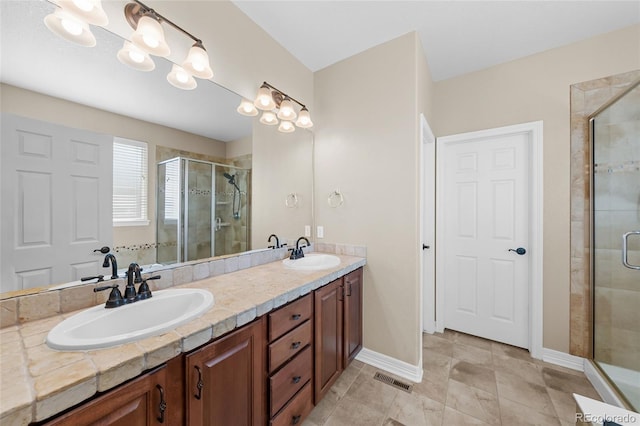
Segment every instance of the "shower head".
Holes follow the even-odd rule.
[[[223,172],[223,176],[228,180],[230,184],[235,184],[235,175],[230,175],[230,174],[225,172],[224,174]]]

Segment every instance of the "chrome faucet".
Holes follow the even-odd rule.
[[[112,271],[111,279],[115,279],[118,278],[117,271],[117,263],[116,259],[114,255],[110,253],[105,256],[103,264],[103,268],[107,268],[110,264],[111,265]]]
[[[297,259],[302,258],[304,257],[304,253],[303,248],[306,247],[310,246],[310,244],[309,240],[305,237],[301,237],[296,241],[296,245],[295,249],[290,249],[291,253],[289,259],[293,260]],[[298,246],[303,239],[306,243],[306,246],[300,247]]]
[[[279,242],[279,238],[275,234],[271,234],[268,238],[268,243],[271,243],[271,239],[274,238],[275,238],[276,242],[275,245],[268,246],[268,248],[276,249],[281,247]]]

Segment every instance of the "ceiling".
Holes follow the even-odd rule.
[[[367,49],[412,31],[418,32],[434,81],[447,79],[588,38],[640,22],[640,1],[387,1],[256,1],[232,0],[241,10],[312,71],[317,71]]]
[[[116,59],[116,54],[123,45],[123,38],[132,32],[121,13],[127,0],[109,0],[102,3],[110,19],[107,29],[94,26],[92,30],[97,40],[96,47],[86,48],[67,41],[51,33],[44,25],[43,18],[55,10],[55,5],[47,1],[0,0],[0,59],[0,82],[81,104],[226,142],[243,138],[251,134],[252,120],[235,112],[241,97],[210,81],[197,79],[198,86],[195,90],[185,91],[171,86],[165,79],[173,64],[163,58],[153,57],[157,68],[150,72],[136,71],[122,64]],[[165,30],[166,36],[178,61],[185,56],[192,41],[173,30]]]

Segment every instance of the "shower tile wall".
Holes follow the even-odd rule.
[[[588,123],[588,117],[616,94],[622,91],[640,77],[640,70],[576,84],[571,86],[571,275],[570,298],[570,354],[591,358],[592,346],[592,324],[590,274],[589,201],[591,197],[589,192],[590,158]],[[615,282],[619,287],[625,278],[609,274],[611,282]],[[617,313],[611,313],[616,318],[616,324],[622,316]],[[607,269],[601,265],[599,273],[606,274]],[[615,136],[620,129],[608,130]],[[596,294],[600,302],[605,294]],[[612,182],[601,181],[602,184],[611,186]],[[615,291],[617,286],[603,291]],[[613,183],[617,184],[618,177],[614,177]],[[632,314],[629,319],[638,318]],[[607,315],[604,311],[599,315]]]

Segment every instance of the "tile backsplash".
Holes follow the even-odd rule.
[[[106,302],[109,290],[97,293],[92,290],[98,285],[93,283],[50,291],[45,290],[38,293],[19,296],[0,300],[0,328],[7,327],[60,314],[72,312]],[[249,252],[233,256],[195,261],[185,263],[154,272],[153,275],[161,275],[160,279],[148,282],[153,291],[160,290],[256,266],[284,259],[289,254],[286,247],[278,249]],[[312,243],[306,251],[313,251],[361,257],[366,257],[366,247],[346,244],[322,243]],[[100,281],[99,286],[109,285],[113,281],[119,281],[122,285],[124,279]]]

